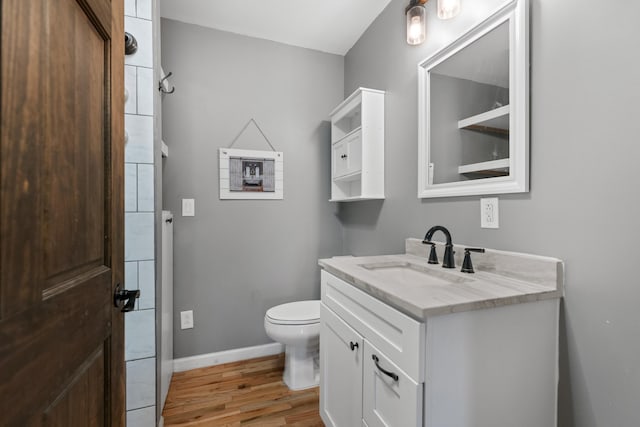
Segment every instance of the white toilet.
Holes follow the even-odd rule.
[[[283,377],[284,383],[292,390],[299,390],[317,386],[319,382],[319,344],[320,322],[320,300],[311,300],[309,301],[299,301],[280,305],[273,307],[266,312],[264,322],[266,333],[271,339],[285,345],[285,365]]]

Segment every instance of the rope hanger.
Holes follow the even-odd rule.
[[[232,148],[239,138],[245,131],[251,123],[253,123],[260,133],[271,149],[272,151],[276,152],[276,150],[273,146],[270,141],[257,123],[254,118],[251,118],[245,125],[242,129],[227,148]]]

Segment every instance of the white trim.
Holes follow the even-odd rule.
[[[222,364],[260,357],[278,354],[284,351],[284,346],[279,343],[269,343],[269,344],[240,348],[188,357],[174,359],[174,372],[182,372],[194,369]]]

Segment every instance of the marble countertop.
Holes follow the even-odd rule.
[[[356,257],[337,257],[319,260],[319,265],[328,272],[348,282],[384,302],[417,319],[425,319],[430,316],[563,297],[564,267],[560,259],[486,249],[485,253],[473,253],[472,258],[476,273],[460,273],[464,246],[456,244],[456,269],[445,269],[440,265],[427,264],[427,245],[422,245],[419,239],[406,239],[406,254]],[[441,246],[438,258],[442,259]]]

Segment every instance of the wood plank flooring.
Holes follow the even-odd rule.
[[[281,354],[182,372],[174,373],[163,412],[165,426],[252,426],[269,427],[274,426],[324,427],[318,410],[319,388],[315,388],[299,391],[291,391],[282,381],[282,374],[284,366],[284,354]]]

